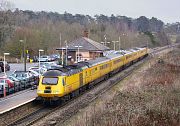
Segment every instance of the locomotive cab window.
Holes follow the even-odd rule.
[[[58,84],[58,77],[43,77],[42,84],[47,85],[54,85]]]

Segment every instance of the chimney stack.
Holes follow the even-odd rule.
[[[89,38],[89,34],[87,28],[85,31],[84,29],[84,33],[83,37],[85,37]]]

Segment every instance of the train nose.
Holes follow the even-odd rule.
[[[38,96],[47,97],[57,97],[55,96],[59,97],[63,95],[62,91],[61,93],[60,90],[54,90],[46,89],[44,90],[37,90]]]

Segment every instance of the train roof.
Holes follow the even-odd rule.
[[[119,53],[111,55],[105,56],[110,59],[114,59],[119,58],[123,56],[122,54],[117,54]]]
[[[114,51],[108,52],[106,56],[105,57],[101,57],[91,60],[79,62],[75,64],[62,67],[48,70],[43,76],[67,76],[78,73],[78,72],[82,71],[82,70],[87,68],[90,67],[106,62],[110,61],[111,59],[115,59],[121,57],[125,55],[131,54],[132,52],[136,52],[144,49],[146,48],[134,48],[132,49],[128,50],[130,51],[124,50]]]
[[[62,68],[53,69],[47,70],[50,71],[53,73],[53,70],[56,74],[58,70],[59,72],[58,71],[59,76],[67,76],[78,73],[79,72],[83,70],[84,69],[88,68],[88,64],[85,62],[81,62],[71,65],[60,67]],[[42,76],[46,75],[47,71],[46,73]]]
[[[46,72],[42,75],[45,77],[52,77],[65,76],[66,74],[59,70],[50,70]]]
[[[106,62],[110,60],[108,57],[101,57],[97,58],[93,60],[85,61],[90,64],[88,65],[90,66],[94,66],[104,62]]]
[[[123,50],[118,51],[124,55],[127,55],[133,53],[131,51]]]
[[[147,49],[145,48],[144,48],[140,47],[142,48],[138,47],[136,47],[132,49],[141,50]]]
[[[130,49],[127,51],[134,52],[138,52],[140,50],[138,49]]]
[[[108,51],[104,53],[105,58],[106,57],[110,55],[114,55],[119,54],[124,55],[125,53],[126,55],[125,50],[120,50],[116,51],[113,50],[109,51]]]

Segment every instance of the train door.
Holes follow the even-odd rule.
[[[80,73],[79,76],[80,87],[84,86],[83,85],[83,73]]]

